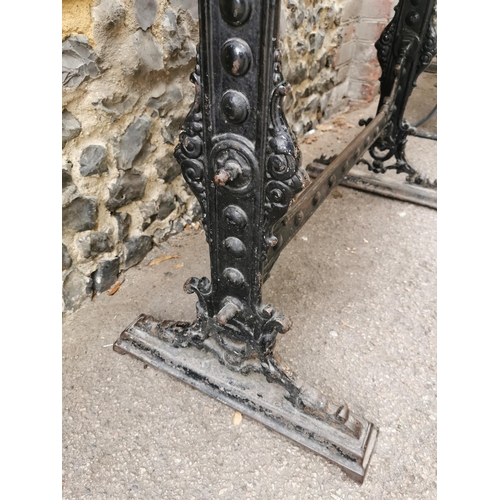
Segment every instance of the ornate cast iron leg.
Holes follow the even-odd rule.
[[[272,231],[274,225],[287,211],[293,199],[307,184],[307,175],[300,165],[300,153],[282,110],[282,100],[290,88],[281,75],[280,53],[277,48],[280,1],[235,0],[200,0],[200,42],[196,68],[191,77],[196,89],[195,101],[187,117],[175,154],[186,181],[202,205],[204,229],[210,249],[211,278],[192,278],[185,283],[185,292],[198,294],[197,319],[192,323],[155,320],[143,315],[125,330],[113,348],[118,352],[131,354],[183,380],[335,462],[356,480],[363,481],[378,431],[369,422],[350,413],[348,407],[332,404],[317,391],[309,387],[279,365],[274,356],[276,337],[290,328],[290,322],[269,304],[263,304],[261,292],[264,265],[271,249],[280,243]]]
[[[408,162],[405,152],[408,135],[432,138],[429,134],[424,134],[404,119],[406,105],[419,76],[431,62],[437,51],[437,40],[433,22],[435,11],[435,0],[401,0],[396,7],[394,17],[384,30],[380,38],[375,45],[382,72],[381,78],[380,99],[377,113],[379,113],[394,91],[396,75],[399,79],[390,114],[389,119],[382,133],[369,149],[371,160],[360,159],[359,163],[365,164],[373,173],[384,173],[389,170],[407,174],[405,186],[389,180],[377,180],[365,176],[347,175],[342,182],[343,185],[436,208],[437,204],[437,180],[431,182],[424,174],[420,173]],[[322,169],[320,165],[330,163],[331,159],[322,157],[308,166],[308,170]],[[371,122],[372,118],[358,122],[362,126],[366,126]],[[418,188],[431,188],[430,192]],[[405,58],[400,57],[404,51]],[[401,71],[396,71],[399,66]]]
[[[418,76],[425,70],[437,53],[437,38],[433,23],[435,12],[435,0],[403,0],[397,5],[394,16],[375,45],[382,71],[379,109],[391,93],[394,81],[394,69],[398,62],[398,56],[402,46],[409,46],[395,101],[393,114],[383,133],[372,146],[369,151],[373,161],[361,160],[372,171],[379,174],[393,168],[398,173],[406,173],[408,183],[437,190],[437,181],[432,182],[424,175],[416,171],[407,161],[405,151],[408,135],[418,135],[417,127],[412,127],[404,117],[405,108],[412,91],[416,85]],[[395,164],[385,165],[393,157]],[[369,121],[361,120],[359,125],[366,125]]]

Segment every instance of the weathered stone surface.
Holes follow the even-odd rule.
[[[118,151],[116,156],[118,167],[123,170],[128,170],[132,168],[135,160],[145,145],[148,137],[151,126],[151,117],[147,115],[143,115],[140,117],[136,117],[132,123],[127,128],[125,132],[118,141]]]
[[[62,112],[62,147],[64,148],[67,142],[77,137],[81,132],[81,125],[79,121],[68,111],[65,108]]]
[[[173,145],[176,144],[178,138],[186,116],[181,116],[177,114],[173,116],[173,111],[166,115],[162,122],[164,126],[161,129],[161,134],[165,142],[165,143]]]
[[[321,95],[333,88],[335,84],[335,80],[333,76],[325,80],[320,79],[314,84],[310,85],[301,91],[296,91],[296,98],[306,98],[314,94]]]
[[[336,79],[337,85],[347,80],[348,75],[349,73],[349,69],[350,69],[349,65],[344,65],[343,67],[337,70],[337,77]]]
[[[89,78],[94,79],[100,76],[101,73],[98,64],[98,59],[97,55],[92,48],[86,36],[82,35],[70,35],[62,44],[62,85],[68,88],[77,88],[85,79]]]
[[[124,271],[125,270],[137,264],[142,261],[147,254],[153,247],[153,242],[151,237],[146,235],[142,235],[140,236],[132,237],[128,239],[125,243],[125,259],[123,267]]]
[[[294,121],[296,122],[300,121],[301,118],[304,110],[304,106],[303,105],[299,105],[295,110],[292,116],[293,116]]]
[[[62,171],[62,189],[63,191],[69,187],[73,186],[73,182],[72,177],[70,171],[72,167],[72,163],[70,162],[66,162],[63,164]]]
[[[320,69],[320,65],[316,60],[311,66],[309,70],[309,79],[313,80],[317,75]]]
[[[164,34],[164,52],[168,62],[167,63],[169,67],[174,68],[186,65],[192,61],[196,55],[196,45],[194,40],[196,36],[196,31],[190,15],[189,16],[181,9],[178,14],[171,8],[166,10],[162,23]]]
[[[115,184],[109,187],[110,197],[106,203],[106,208],[112,212],[119,208],[129,204],[133,201],[141,199],[144,195],[147,179],[145,176],[137,172],[131,171],[121,173]]]
[[[158,229],[154,232],[153,236],[153,240],[156,245],[158,245],[163,242],[167,240],[169,236],[170,228],[166,228],[168,229]]]
[[[329,102],[324,111],[323,114],[325,118],[328,118],[334,114],[337,114],[341,112],[346,112],[349,108],[349,98],[345,97],[341,99],[336,101]],[[336,104],[331,103],[333,102]]]
[[[92,9],[92,15],[95,21],[95,24],[98,28],[103,27],[106,29],[111,30],[120,25],[122,25],[125,20],[126,14],[125,6],[118,0],[102,0],[98,6]]]
[[[158,198],[158,217],[161,221],[165,219],[176,209],[175,199],[175,195],[172,190],[168,190]]]
[[[187,205],[186,214],[190,219],[193,222],[200,220],[202,216],[202,212],[201,207],[197,199],[193,198]]]
[[[169,157],[164,157],[156,159],[154,164],[156,168],[159,179],[164,179],[165,183],[170,183],[177,177],[181,174],[181,170],[180,166],[177,161],[173,158]]]
[[[101,293],[107,290],[118,280],[119,270],[119,257],[110,260],[106,260],[99,262],[97,270],[92,274],[93,285],[94,289],[97,293]]]
[[[316,96],[311,98],[305,108],[306,111],[317,110],[319,106],[320,102],[320,101],[319,97]]]
[[[293,132],[298,136],[299,136],[303,133],[304,129],[304,127],[302,123],[300,122],[295,122],[292,127]]]
[[[140,63],[140,68],[148,72],[161,70],[164,67],[161,47],[150,31],[143,32],[140,28],[133,36],[134,47],[135,47]]]
[[[185,226],[185,224],[182,220],[176,219],[169,222],[168,228],[163,229],[159,229],[154,232],[154,240],[157,245],[167,240],[171,236],[177,234],[183,230]]]
[[[72,178],[70,174],[67,171],[63,170],[62,173],[62,188],[63,190],[72,185]]]
[[[288,69],[288,73],[286,76],[287,81],[292,85],[296,85],[300,83],[307,78],[307,67],[302,63],[298,63],[300,64],[290,66]]]
[[[115,93],[109,97],[104,98],[92,104],[107,113],[111,115],[111,121],[114,121],[123,115],[131,111],[140,97],[136,94],[130,94],[124,95],[117,93]]]
[[[78,243],[84,257],[85,258],[95,257],[96,256],[103,253],[112,251],[114,248],[113,242],[107,233],[103,232],[93,232],[83,236],[79,238]]]
[[[294,29],[298,29],[302,24],[304,20],[305,16],[303,5],[301,6],[298,1],[294,0],[289,0],[287,5],[288,9],[287,9],[286,13],[289,19],[289,21],[292,25]]]
[[[63,285],[63,293],[64,311],[72,311],[78,308],[85,302],[91,299],[92,293],[92,280],[84,275],[76,269],[72,269],[64,278]]]
[[[63,170],[63,178],[62,201],[62,207],[66,207],[69,205],[75,200],[80,197],[77,187],[72,183],[72,179],[68,184],[68,173]]]
[[[135,15],[138,23],[142,30],[146,30],[151,27],[154,22],[156,16],[157,10],[157,4],[156,0],[135,0]]]
[[[313,124],[311,120],[304,120],[304,133],[306,133],[311,130],[312,130],[313,126]]]
[[[171,6],[175,8],[184,10],[188,12],[194,21],[199,21],[198,4],[198,0],[171,0],[170,2]]]
[[[117,221],[118,231],[118,238],[121,242],[126,238],[129,232],[131,223],[131,217],[129,213],[123,212],[115,212],[114,215]]]
[[[324,113],[329,103],[331,96],[332,93],[331,92],[327,92],[321,96],[320,101],[320,109],[322,113]]]
[[[178,35],[177,16],[176,12],[172,9],[167,9],[165,13],[162,25],[163,25],[164,30],[172,39]],[[179,41],[179,37],[177,37],[176,42]]]
[[[107,154],[107,150],[104,146],[98,145],[90,145],[83,150],[79,160],[80,166],[80,172],[82,176],[99,175],[108,171],[106,163]]]
[[[334,5],[329,4],[324,7],[325,15],[325,26],[331,29],[334,25],[336,26],[340,25],[341,21],[342,7],[334,4]],[[355,3],[354,1],[349,3]]]
[[[176,138],[177,136],[170,127],[166,126],[161,128],[161,134],[163,138],[165,143],[173,145],[175,144]]]
[[[79,198],[80,198],[77,188],[74,184],[71,184],[64,189],[63,188],[62,195],[62,202],[63,210],[64,212],[64,208],[68,207],[72,202]]]
[[[75,199],[65,207],[62,210],[62,224],[64,229],[70,229],[79,232],[94,229],[97,221],[97,197],[80,197]]]
[[[283,109],[286,115],[294,103],[294,94],[295,93],[291,92],[285,96],[283,102]]]
[[[69,253],[65,244],[62,244],[62,271],[64,271],[72,267],[72,259]]]
[[[296,43],[295,52],[296,50],[297,55],[302,56],[303,56],[307,53],[308,49],[308,47],[306,41],[302,39],[299,39]]]
[[[156,146],[151,143],[152,142],[147,141],[144,146],[134,160],[133,163],[134,166],[141,167],[145,165],[148,160],[148,158],[157,148]]]
[[[156,219],[158,216],[158,212],[157,203],[153,201],[148,202],[141,202],[138,204],[143,220],[142,229],[143,231],[149,227]]]
[[[179,233],[184,229],[185,225],[181,220],[177,219],[173,221],[172,222],[170,232],[170,236],[174,235]]]
[[[158,97],[152,97],[147,101],[146,105],[158,111],[160,116],[163,117],[181,101],[183,96],[181,88],[179,84],[173,84],[166,87],[165,91],[161,93]]]
[[[324,41],[325,35],[325,31],[321,30],[315,33],[310,33],[309,38],[310,49],[309,49],[311,54],[316,54],[322,46]]]
[[[331,68],[333,63],[334,55],[334,51],[333,53],[329,53],[325,52],[321,57],[320,62],[319,61],[320,68]]]
[[[343,80],[337,81],[334,61],[343,46],[343,34],[352,29],[350,24],[342,23],[348,18],[341,17],[343,9],[354,4],[357,0],[348,0],[344,2],[334,2],[303,0],[288,0],[282,3],[283,12],[281,18],[282,22],[281,29],[283,44],[283,66],[285,79],[292,84],[293,90],[286,103],[286,110],[290,120],[290,125],[297,134],[301,135],[316,124],[322,113],[330,113],[333,108],[324,102],[323,108],[314,105],[311,100],[314,96],[319,98]],[[304,84],[308,79],[311,84]],[[332,93],[331,98],[336,99]]]

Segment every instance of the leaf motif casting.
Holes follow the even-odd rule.
[[[180,133],[179,142],[174,151],[174,156],[180,165],[183,176],[189,186],[200,203],[202,210],[202,221],[206,234],[208,234],[206,218],[207,206],[205,182],[206,170],[206,157],[203,148],[203,122],[202,124],[200,65],[199,47],[198,45],[195,71],[191,73],[190,78],[191,82],[195,85],[195,96],[194,101],[185,121],[182,132]]]
[[[264,188],[264,224],[267,229],[265,236],[265,249],[262,256],[264,259],[269,247],[276,245],[277,239],[271,233],[271,227],[289,208],[296,194],[305,188],[309,177],[306,172],[301,166],[301,154],[297,144],[295,135],[288,125],[283,109],[283,99],[291,90],[290,84],[284,81],[282,73],[281,52],[276,49],[275,56],[273,79],[274,87],[271,97],[271,122],[269,130],[268,146],[266,158],[266,180]]]

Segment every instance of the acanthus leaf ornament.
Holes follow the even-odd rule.
[[[271,95],[270,117],[271,121],[269,129],[268,148],[266,159],[266,168],[264,190],[265,199],[264,204],[264,226],[268,229],[264,235],[265,247],[261,258],[265,259],[268,248],[276,245],[277,241],[271,232],[272,226],[289,208],[295,196],[305,188],[309,179],[307,173],[301,166],[301,155],[294,132],[289,128],[283,109],[283,99],[291,90],[290,84],[283,79],[281,63],[281,51],[276,48],[273,71],[273,82],[275,86]]]
[[[184,125],[179,137],[179,142],[174,151],[174,156],[180,165],[183,176],[185,180],[200,203],[202,211],[202,223],[207,233],[207,223],[206,219],[208,207],[206,198],[207,196],[205,183],[206,181],[206,157],[203,147],[203,128],[201,102],[202,97],[201,93],[199,45],[197,47],[196,66],[194,71],[191,73],[190,78],[195,87],[195,94],[193,103],[191,109],[186,117]]]
[[[375,47],[377,51],[377,55],[378,59],[382,72],[380,79],[382,81],[386,78],[389,65],[390,55],[391,57],[391,51],[393,47],[393,42],[396,31],[396,23],[394,18],[384,29],[379,40],[375,43]]]
[[[431,21],[428,26],[427,30],[425,34],[423,45],[419,58],[419,62],[417,70],[416,77],[414,82],[416,85],[416,80],[421,73],[428,67],[432,60],[437,54],[437,36],[433,21],[436,14],[436,10],[434,8],[433,15]]]

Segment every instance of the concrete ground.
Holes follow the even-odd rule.
[[[195,296],[183,294],[182,285],[190,276],[209,276],[208,250],[202,231],[187,230],[156,249],[139,265],[125,273],[125,281],[113,296],[104,293],[63,321],[63,499],[237,499],[396,499],[413,500],[436,499],[436,210],[339,187],[330,196],[282,254],[264,288],[264,299],[293,320],[293,328],[276,345],[282,360],[299,375],[338,402],[347,402],[352,411],[375,423],[381,430],[365,483],[361,487],[331,463],[245,416],[239,426],[233,425],[233,410],[183,383],[128,356],[120,356],[110,347],[124,328],[142,312],[158,318],[194,319]],[[338,152],[358,132],[358,118],[373,116],[374,107],[358,110],[334,119],[334,131],[318,131],[301,141],[304,165],[322,152]],[[425,74],[408,111],[410,121],[416,121],[432,109],[435,99],[435,75]],[[410,138],[407,153],[415,165],[435,177],[436,163],[436,142]],[[180,255],[156,265],[147,265],[158,256]]]

